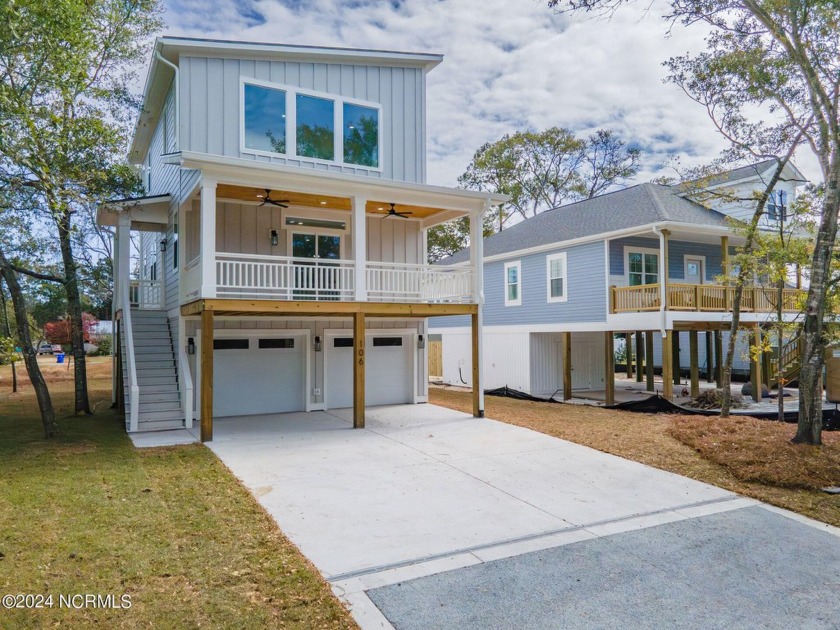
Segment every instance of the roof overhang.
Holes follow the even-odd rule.
[[[302,169],[278,164],[258,163],[248,160],[185,151],[165,157],[166,162],[191,169],[200,169],[203,177],[222,183],[265,189],[290,190],[308,194],[347,198],[357,196],[373,201],[409,206],[433,208],[436,212],[422,219],[421,226],[425,229],[466,214],[478,217],[492,207],[508,201],[509,196],[469,190],[389,180],[372,177]]]
[[[170,205],[172,198],[169,194],[161,195],[113,200],[101,204],[97,210],[97,224],[101,226],[117,226],[120,222],[121,217],[128,217],[131,229],[141,231],[159,231],[167,225]]]

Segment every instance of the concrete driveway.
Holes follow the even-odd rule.
[[[706,529],[703,520],[754,508],[758,504],[721,489],[524,429],[430,405],[378,407],[368,411],[367,430],[352,430],[350,410],[222,419],[216,419],[211,448],[257,497],[285,533],[318,568],[350,606],[362,627],[411,627],[454,627],[463,628],[520,627],[523,617],[483,617],[471,608],[527,611],[548,622],[558,618],[531,601],[498,601],[495,580],[506,582],[505,576],[542,576],[544,593],[572,578],[527,569],[529,562],[544,566],[578,566],[587,585],[604,564],[569,563],[560,557],[546,564],[543,554],[596,542],[607,546],[588,559],[617,554],[618,561],[635,562],[631,550],[642,541],[618,544],[621,536],[638,530],[662,532],[666,540],[689,536],[660,529],[692,520],[688,528]],[[836,536],[790,521],[795,527],[804,527],[840,545]],[[596,604],[607,620],[620,618]],[[527,624],[537,627],[560,627],[532,621]],[[450,597],[449,609],[435,602]],[[660,586],[668,581],[667,574],[658,574]],[[447,580],[472,587],[456,589]],[[492,594],[483,603],[476,593]],[[581,619],[595,619],[589,611]],[[479,568],[498,573],[476,573]]]

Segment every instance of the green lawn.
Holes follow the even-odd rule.
[[[38,610],[0,610],[0,628],[83,627],[115,628],[120,627],[182,628],[195,627],[264,628],[352,628],[356,625],[312,566],[280,532],[269,516],[208,449],[198,445],[136,451],[123,430],[122,419],[110,409],[108,364],[95,365],[92,391],[98,410],[93,417],[69,417],[72,393],[69,376],[52,367],[50,378],[61,421],[62,437],[49,443],[43,439],[31,388],[10,396],[7,368],[0,368],[0,595],[23,593],[53,595],[54,608]],[[130,595],[130,609],[58,609],[59,594]]]

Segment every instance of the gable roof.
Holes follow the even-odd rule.
[[[714,187],[750,179],[761,179],[771,175],[777,164],[776,158],[770,158],[756,163],[726,171],[703,180],[703,186],[707,188]],[[782,181],[787,180],[801,182],[807,182],[804,176],[796,167],[792,162],[788,162],[783,170],[788,172],[788,177],[782,177]]]
[[[677,189],[659,184],[645,183],[543,212],[489,237],[484,242],[484,256],[489,257],[571,240],[619,230],[665,222],[684,223],[715,227],[728,227],[725,215],[682,197]],[[452,264],[469,261],[469,247],[443,260],[440,264]]]

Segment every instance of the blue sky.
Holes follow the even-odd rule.
[[[659,174],[674,174],[661,168],[670,156],[680,155],[682,165],[691,166],[710,162],[724,146],[703,110],[673,85],[662,83],[666,73],[660,64],[671,56],[703,49],[704,28],[674,26],[669,36],[661,18],[665,5],[659,0],[620,11],[608,20],[554,15],[542,0],[165,0],[166,34],[227,39],[442,53],[445,61],[428,75],[428,182],[453,186],[480,144],[518,130],[563,126],[583,136],[599,128],[612,129],[628,142],[645,150],[641,182]],[[810,160],[804,156],[797,161],[807,175],[816,176]]]

